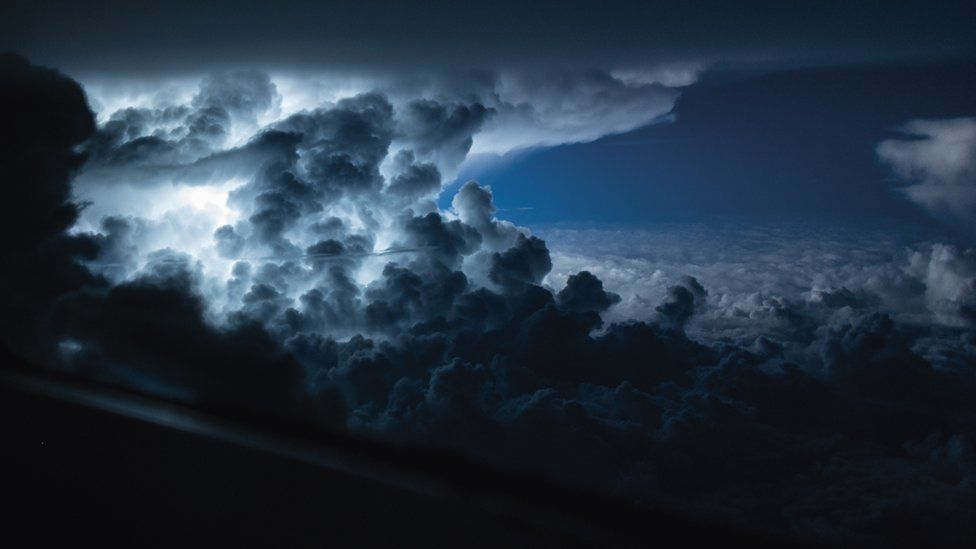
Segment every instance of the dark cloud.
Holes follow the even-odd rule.
[[[479,103],[469,105],[459,104],[444,104],[428,99],[411,101],[405,107],[400,115],[399,128],[401,139],[410,144],[421,158],[434,160],[453,169],[460,165],[470,150],[473,143],[473,136],[481,127],[485,120],[495,112]]]
[[[68,236],[65,231],[74,224],[82,207],[70,201],[72,176],[85,159],[76,152],[76,147],[95,132],[95,123],[81,87],[55,70],[30,65],[27,60],[11,54],[0,54],[0,106],[3,110],[3,123],[0,129],[0,179],[5,196],[0,202],[0,256],[4,264],[1,289],[5,305],[2,323],[5,342],[33,356],[44,353],[40,323],[46,314],[51,301],[59,294],[93,281],[91,275],[72,260],[76,257],[92,258],[97,252],[97,242],[85,236]]]
[[[141,382],[151,386],[155,383],[190,391],[192,399],[204,405],[245,409],[255,407],[266,413],[291,416],[304,404],[300,386],[301,372],[296,362],[279,348],[260,324],[244,318],[223,329],[214,329],[204,321],[204,307],[200,297],[194,294],[188,272],[170,268],[164,272],[117,286],[106,292],[83,292],[64,300],[59,306],[57,331],[84,347],[85,355],[75,359],[90,362],[74,365],[95,372],[96,378],[108,375],[96,373],[108,365],[120,364],[145,377]],[[274,291],[256,284],[243,299],[246,306],[267,297],[259,294],[263,291]],[[256,319],[261,316],[246,308]],[[336,418],[321,418],[331,423]]]
[[[571,276],[567,280],[566,287],[557,294],[558,300],[561,306],[569,310],[578,311],[589,311],[602,312],[620,301],[620,296],[611,292],[606,292],[603,287],[603,282],[586,270]]]
[[[74,149],[95,131],[94,119],[81,86],[54,70],[32,66],[24,59],[11,54],[2,54],[0,69],[3,80],[2,99],[6,114],[2,137],[4,176],[4,189],[10,199],[4,201],[2,226],[6,249],[16,247],[30,251],[45,239],[56,236],[74,222],[79,207],[69,202],[71,174],[82,165],[83,159]],[[23,236],[13,237],[19,231]]]
[[[432,269],[444,268],[455,269],[459,267],[462,256],[469,255],[478,250],[481,242],[481,234],[473,228],[457,220],[450,221],[446,220],[438,213],[430,213],[423,216],[413,217],[406,220],[404,227],[407,246],[429,248],[430,252],[426,256],[426,261]]]
[[[319,192],[356,193],[378,190],[382,186],[383,180],[379,173],[379,165],[386,156],[394,132],[393,107],[382,94],[368,93],[340,100],[334,107],[296,114],[276,124],[276,129],[303,134],[302,147],[304,151],[299,166],[303,174]]]
[[[539,284],[552,267],[548,251],[543,240],[536,237],[519,234],[514,245],[510,248],[502,252],[494,252],[491,256],[489,278],[494,282],[507,289],[517,289],[526,284]]]
[[[679,328],[684,326],[694,313],[696,308],[700,306],[707,293],[698,281],[693,277],[687,275],[682,277],[679,284],[668,288],[667,299],[655,309],[666,321]]]
[[[398,174],[391,178],[387,189],[391,194],[404,196],[409,199],[415,200],[419,198],[432,196],[441,189],[441,175],[436,165],[429,163],[416,163],[413,151],[405,150],[398,153],[394,160]]]

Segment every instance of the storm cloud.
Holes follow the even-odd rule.
[[[5,290],[16,305],[3,311],[4,340],[49,366],[208,406],[249,409],[393,441],[446,448],[491,464],[747,527],[817,542],[958,543],[976,533],[976,478],[974,261],[973,252],[944,243],[920,243],[899,257],[887,250],[858,252],[849,241],[820,239],[807,258],[827,265],[819,279],[775,255],[801,249],[789,235],[748,255],[720,245],[745,273],[684,259],[655,275],[663,259],[609,257],[621,240],[594,233],[589,257],[570,257],[530,230],[499,219],[492,190],[471,181],[460,188],[447,211],[436,207],[443,172],[457,166],[484,135],[509,127],[543,145],[552,131],[591,140],[586,121],[607,115],[595,99],[606,94],[646,118],[610,123],[619,129],[669,110],[674,92],[655,84],[590,74],[582,83],[548,79],[541,95],[555,99],[545,108],[518,99],[531,79],[506,91],[513,100],[399,99],[374,89],[264,120],[279,105],[273,79],[251,71],[204,78],[189,103],[109,114],[97,129],[81,88],[59,73],[4,56],[2,107],[15,123],[3,127],[4,207]],[[126,186],[144,200],[107,199]],[[230,136],[241,127],[254,130],[239,142]],[[72,196],[93,201],[83,212]],[[656,294],[634,289],[651,282]],[[91,157],[84,168],[78,149]]]

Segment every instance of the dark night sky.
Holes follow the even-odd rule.
[[[696,60],[752,65],[841,64],[973,54],[976,41],[971,31],[976,21],[971,2],[939,2],[938,10],[925,2],[681,2],[589,2],[439,1],[419,3],[368,1],[315,2],[311,1],[259,2],[251,1],[179,2],[20,2],[6,5],[0,27],[0,46],[73,72],[159,72],[245,65],[263,68],[289,66],[395,70],[491,69],[514,66],[601,66]]]

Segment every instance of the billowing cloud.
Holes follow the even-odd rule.
[[[272,80],[250,73],[209,78],[189,102],[108,116],[96,131],[81,88],[56,72],[7,56],[1,62],[5,110],[18,115],[3,127],[4,165],[14,166],[4,224],[4,283],[3,340],[28,354],[47,365],[216,408],[256,411],[394,441],[447,448],[493,465],[616,494],[642,505],[661,505],[807,542],[961,542],[972,536],[976,449],[972,252],[930,242],[900,243],[868,236],[859,241],[806,231],[691,232],[684,238],[603,232],[537,234],[499,219],[491,190],[472,181],[457,191],[450,212],[436,208],[442,170],[459,161],[498,120],[514,116],[537,145],[562,127],[572,140],[590,137],[574,120],[607,120],[599,132],[627,125],[616,110],[669,109],[668,89],[598,74],[539,82],[541,104],[528,101],[531,80],[505,85],[506,101],[421,95],[408,101],[373,89],[264,121],[257,113],[275,109]],[[227,135],[244,120],[258,126],[240,145]],[[92,156],[71,189],[79,144]],[[71,196],[93,201],[82,212]]]
[[[976,118],[957,118],[944,120],[913,120],[901,128],[906,137],[886,140],[877,145],[877,153],[884,162],[890,165],[898,177],[910,183],[904,190],[907,196],[941,219],[976,232],[974,221],[976,217]]]
[[[617,71],[573,69],[554,73],[507,70],[460,74],[383,77],[363,75],[354,80],[336,73],[297,78],[292,74],[268,75],[251,71],[223,72],[205,77],[197,84],[191,79],[182,80],[167,93],[131,92],[123,84],[91,80],[89,87],[95,95],[93,103],[104,108],[99,116],[115,118],[104,126],[105,139],[125,131],[129,137],[181,137],[191,134],[191,126],[240,145],[247,129],[253,131],[255,122],[270,123],[276,117],[285,117],[370,91],[382,91],[397,110],[395,148],[410,148],[419,159],[433,162],[450,175],[469,152],[501,154],[523,148],[591,141],[609,134],[625,132],[665,118],[674,106],[681,88],[695,82],[704,66],[700,64],[678,63]],[[212,99],[216,90],[228,98]]]

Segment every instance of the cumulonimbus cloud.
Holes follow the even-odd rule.
[[[960,544],[972,536],[976,518],[971,502],[976,473],[974,409],[976,337],[966,317],[972,313],[973,254],[944,246],[920,250],[907,265],[864,265],[864,257],[884,257],[886,252],[841,256],[834,248],[813,248],[805,265],[845,256],[843,285],[826,278],[794,295],[773,290],[797,287],[798,274],[727,263],[708,273],[699,259],[682,261],[680,271],[656,276],[654,262],[618,263],[600,257],[592,268],[566,262],[540,236],[498,218],[491,190],[473,182],[463,185],[446,212],[434,202],[444,170],[462,156],[502,108],[476,96],[399,99],[373,89],[264,121],[264,113],[275,108],[270,78],[231,75],[210,81],[177,105],[141,107],[106,117],[97,129],[80,86],[58,73],[8,55],[0,58],[2,115],[0,159],[15,177],[4,181],[1,290],[4,343],[46,365],[209,406],[249,410],[395,441],[448,448],[488,463],[616,494],[641,504],[664,505],[800,539],[828,542],[931,540]],[[542,87],[548,107],[533,105],[524,119],[601,118],[601,95],[635,108],[660,91],[600,75],[588,77],[582,92],[559,78]],[[638,296],[620,284],[631,266],[662,283],[659,296]],[[716,272],[737,270],[766,287],[729,296]],[[885,291],[922,304],[937,320],[894,312]],[[241,144],[228,137],[240,118],[261,126]],[[909,534],[898,528],[907,512],[920,518]],[[606,128],[624,127],[609,103]],[[621,240],[599,235],[601,250]],[[90,161],[74,181],[85,149]],[[72,197],[94,202],[84,210]],[[943,520],[963,527],[947,532]]]

